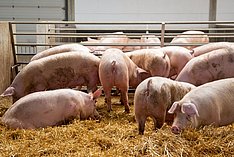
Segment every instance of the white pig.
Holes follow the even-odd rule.
[[[139,132],[139,134],[143,134],[144,130],[145,124],[147,117],[151,117],[153,119],[154,123],[154,129],[161,128],[166,118],[166,120],[170,120],[172,121],[167,113],[168,110],[174,102],[179,100],[187,93],[194,88],[195,88],[195,86],[191,84],[182,82],[174,81],[170,79],[161,77],[150,77],[139,84],[136,89],[134,97],[135,117],[138,124]]]
[[[99,89],[92,94],[87,94],[83,92],[70,89],[59,89],[57,90],[38,92],[33,93],[21,98],[10,107],[2,117],[2,121],[7,127],[15,129],[17,128],[22,129],[32,129],[41,128],[58,125],[65,121],[70,119],[77,118],[83,120],[90,118],[94,119],[99,118],[98,112],[96,110],[95,101],[101,94],[101,90]]]
[[[53,47],[38,53],[31,58],[31,61],[35,60],[49,56],[56,54],[68,52],[74,51],[78,51],[84,53],[88,53],[92,51],[88,48],[82,45],[75,43],[71,44],[66,44],[58,46]]]
[[[193,128],[198,128],[201,126],[208,125],[221,126],[230,124],[234,122],[234,95],[233,97],[234,89],[234,78],[230,78],[228,79],[224,79],[207,83],[196,88],[192,90],[188,93],[178,102],[174,102],[168,112],[171,113],[175,113],[175,118],[172,127],[172,132],[177,134],[187,127],[191,126]]]

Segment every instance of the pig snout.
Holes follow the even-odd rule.
[[[177,126],[172,126],[171,129],[172,133],[177,134],[181,133],[181,128]]]

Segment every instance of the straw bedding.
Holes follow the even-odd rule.
[[[112,98],[113,106],[113,111],[108,114],[103,97],[99,98],[98,101],[97,108],[101,116],[101,120],[88,120],[84,121],[74,120],[69,122],[65,125],[34,130],[19,130],[7,129],[2,123],[0,126],[0,156],[74,156],[141,156],[182,156],[186,157],[211,156],[221,157],[226,156],[234,156],[234,124],[225,127],[215,128],[211,126],[207,126],[197,130],[189,129],[178,135],[174,135],[170,130],[170,125],[165,124],[162,128],[156,131],[153,130],[153,123],[151,119],[147,121],[144,135],[138,135],[138,131],[134,116],[133,105],[133,95],[129,94],[130,100],[131,114],[123,113],[124,107],[119,104],[119,98],[117,97]],[[1,117],[12,102],[9,98],[0,99],[0,115]]]

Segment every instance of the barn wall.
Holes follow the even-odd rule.
[[[105,0],[76,0],[75,2],[76,6],[75,11],[75,16],[76,20],[85,21],[187,21],[208,20],[209,14],[209,0],[160,0]]]

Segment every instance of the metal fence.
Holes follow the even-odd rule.
[[[165,22],[154,22],[150,21],[144,22],[83,22],[63,21],[55,22],[57,21],[49,22],[25,22],[9,22],[12,26],[13,30],[12,36],[14,37],[14,41],[13,45],[15,49],[17,57],[17,64],[27,64],[30,58],[35,54],[48,48],[59,45],[69,43],[78,43],[87,40],[87,37],[94,38],[99,38],[108,35],[110,35],[114,32],[123,32],[128,38],[133,39],[137,39],[144,35],[153,35],[161,39],[161,44],[155,43],[125,43],[127,44],[119,43],[80,43],[86,46],[162,46],[160,47],[167,46],[202,45],[203,43],[174,44],[170,43],[173,38],[185,31],[192,30],[203,31],[209,38],[211,42],[219,42],[223,41],[234,42],[234,21],[187,21]],[[19,32],[14,29],[19,25],[26,25],[34,25],[38,28],[36,32]],[[28,42],[21,42],[19,38],[26,38],[28,37],[32,37],[36,40]]]

